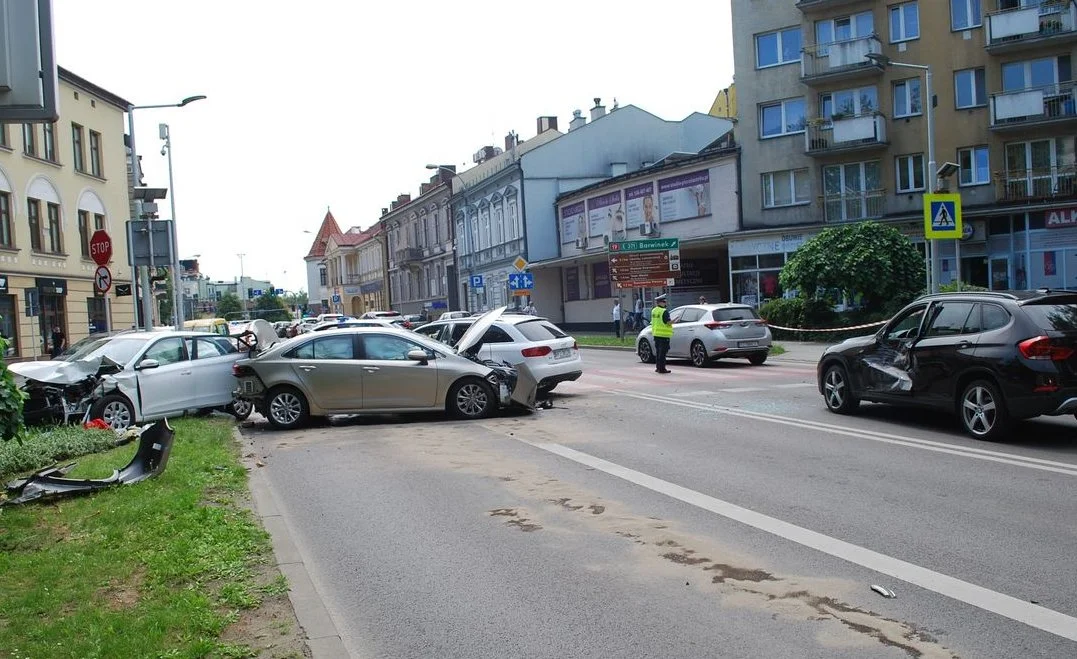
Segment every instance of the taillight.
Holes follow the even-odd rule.
[[[526,348],[521,351],[523,357],[528,358],[545,356],[551,353],[552,349],[548,346],[538,346],[536,347]]]
[[[726,329],[732,327],[733,324],[729,322],[710,322],[705,324],[705,328],[713,330],[718,329]]]
[[[1019,350],[1026,359],[1035,360],[1040,360],[1063,361],[1068,359],[1073,355],[1074,351],[1072,348],[1053,344],[1048,336],[1039,336],[1020,342],[1018,345]]]
[[[573,346],[573,350],[578,350],[578,343],[574,340]]]
[[[252,369],[247,366],[240,365],[233,362],[232,369],[232,374],[236,377],[243,377],[248,376],[254,374]]]

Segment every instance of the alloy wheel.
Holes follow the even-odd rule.
[[[459,412],[469,417],[473,417],[481,415],[487,408],[489,404],[489,399],[485,390],[482,386],[476,383],[468,383],[461,387],[457,393],[456,398],[456,406]]]
[[[694,366],[699,367],[705,366],[707,362],[707,353],[703,344],[697,341],[692,344],[691,349],[691,360]]]
[[[648,341],[644,340],[639,344],[638,353],[641,361],[649,364],[653,357],[650,345]]]
[[[101,417],[113,430],[123,430],[129,427],[132,421],[130,410],[126,404],[118,400],[107,403],[102,412]]]
[[[825,397],[827,405],[832,409],[837,409],[841,408],[845,401],[847,387],[843,373],[837,368],[831,368],[827,373],[825,377],[824,384]]]
[[[253,410],[253,405],[250,401],[243,399],[235,399],[232,404],[232,408],[236,417],[243,418],[245,419]]]
[[[290,425],[296,423],[300,418],[302,411],[302,404],[296,395],[290,392],[282,392],[273,397],[270,403],[269,412],[273,419],[282,425]]]
[[[982,385],[978,384],[967,389],[962,401],[962,416],[965,426],[969,432],[976,436],[984,436],[989,434],[995,426],[998,419],[997,403],[991,391]]]

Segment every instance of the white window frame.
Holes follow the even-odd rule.
[[[975,67],[954,71],[955,109],[968,109],[982,107],[986,107],[987,103],[986,76],[986,72],[984,67]],[[960,79],[963,75],[971,78],[972,96],[976,102],[971,105],[958,105],[959,101],[958,88],[963,84]],[[977,90],[977,72],[981,73],[978,79],[983,81],[983,85],[982,89]],[[977,91],[982,92],[977,99]]]
[[[795,63],[801,62],[801,50],[803,47],[803,33],[801,27],[795,26],[758,34],[754,36],[755,56],[755,63],[756,69],[764,69]],[[777,35],[777,43],[776,62],[772,64],[760,64],[759,51],[759,41],[761,37],[766,37],[772,35]],[[797,50],[797,59],[783,60],[785,33],[795,31],[800,32],[801,48]]]
[[[893,110],[894,118],[904,118],[909,117],[922,116],[924,103],[923,94],[923,86],[919,77],[914,77],[896,81],[892,84],[893,104]],[[911,101],[912,95],[909,91],[909,83],[914,81],[919,90],[920,106],[917,111],[913,111]],[[896,91],[899,86],[906,86],[905,96],[906,102],[906,107],[899,110],[897,105],[898,101],[898,96]]]
[[[763,173],[761,177],[762,181],[762,205],[764,209],[782,208],[810,204],[810,172],[808,168],[800,168],[802,169],[785,170]],[[775,175],[788,174],[789,195],[793,202],[786,204],[774,204],[774,195]],[[797,179],[798,175],[809,179],[809,194],[803,199],[797,199]],[[768,196],[770,201],[768,204]]]
[[[982,28],[983,21],[982,0],[950,0],[950,9],[951,31],[961,31],[978,28]],[[964,5],[964,12],[969,21],[969,25],[961,27],[954,25],[954,7]]]
[[[920,192],[926,190],[926,165],[923,153],[901,155],[895,158],[895,189],[898,194]],[[917,186],[915,181],[916,165],[916,159],[919,159],[922,180],[921,185]],[[902,187],[902,176],[903,174],[908,178],[909,187]]]
[[[879,112],[879,96],[877,88],[873,85],[867,86],[824,92],[819,95],[819,102],[820,114],[828,128],[832,116],[837,113],[841,113],[841,109],[837,107],[834,101],[835,96],[843,94],[853,94],[853,116],[857,116],[871,112]],[[866,90],[871,90],[875,100],[875,107],[865,109],[863,103],[864,94]],[[829,100],[830,114],[826,113],[826,107]]]
[[[979,145],[975,146],[960,148],[957,152],[959,166],[962,162],[962,154],[969,153],[972,167],[968,170],[961,166],[958,173],[959,187],[970,187],[990,184],[991,182],[989,149],[987,145]],[[986,178],[985,180],[977,180],[976,156],[979,151],[986,153],[988,158],[988,164]],[[970,172],[970,179],[967,183],[963,178],[966,171]]]
[[[802,134],[806,131],[807,115],[807,109],[804,97],[797,97],[760,104],[759,109],[759,139],[770,139],[783,137],[793,135]],[[780,107],[782,116],[782,132],[771,135],[764,135],[762,132],[764,127],[763,116],[765,109],[776,106]],[[788,130],[788,126],[787,111],[786,107],[788,103],[800,101],[803,108],[803,113],[804,127],[792,131]]]
[[[909,2],[888,6],[888,22],[890,43],[897,43],[915,40],[920,38],[920,19],[918,11],[918,4],[917,0],[912,0]],[[917,31],[915,35],[908,35],[904,34],[905,26],[905,16],[906,12],[912,10],[916,15],[916,27]],[[898,38],[894,38],[895,27],[897,27],[901,34]],[[899,23],[895,26],[894,20],[895,16],[899,16]]]

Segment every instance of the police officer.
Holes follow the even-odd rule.
[[[671,372],[666,367],[666,355],[669,349],[670,339],[673,335],[673,327],[670,320],[670,316],[667,306],[667,297],[664,293],[655,298],[656,305],[651,311],[651,325],[655,343],[656,361],[656,372],[665,374]]]

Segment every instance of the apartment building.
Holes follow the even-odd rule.
[[[124,115],[129,102],[65,69],[59,67],[59,120],[53,123],[0,124],[0,332],[12,342],[10,359],[31,359],[47,353],[45,338],[58,326],[70,344],[92,333],[134,326],[134,297],[116,297],[116,285],[124,284],[129,292],[132,279],[124,236],[129,204],[126,149],[124,141]],[[90,236],[101,228],[112,236],[113,256],[109,265],[114,284],[106,296],[94,292],[95,264],[89,253]]]
[[[931,67],[936,121],[936,160],[960,165],[947,187],[961,194],[967,227],[957,263],[956,241],[940,241],[942,285],[956,279],[995,289],[1074,285],[1077,280],[1077,110],[1072,65],[1077,36],[1077,2],[1070,0],[805,0],[784,2],[734,0],[732,6],[739,141],[742,150],[743,236],[729,244],[733,299],[764,300],[783,294],[776,276],[788,255],[823,226],[872,219],[893,222],[915,242],[923,245],[922,194],[933,186],[933,173],[927,171],[926,73],[899,63]],[[869,54],[882,54],[889,62],[868,58]]]

